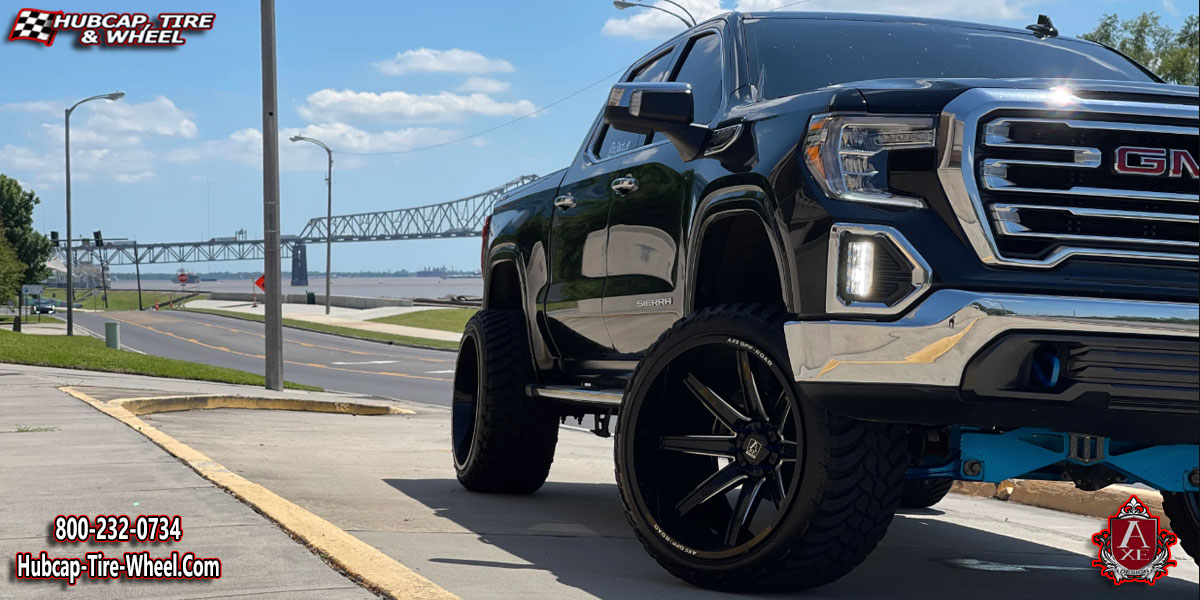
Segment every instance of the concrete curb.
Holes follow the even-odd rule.
[[[384,340],[336,333],[284,324],[282,327],[303,331],[368,342],[376,343],[384,345],[406,347],[456,353],[457,349],[408,343],[391,340]],[[214,313],[204,309],[177,308],[176,310],[232,319],[258,323],[263,323],[255,319],[231,315]]]
[[[1077,489],[1072,482],[1029,480],[1007,480],[998,484],[977,482],[955,481],[950,492],[1013,502],[1097,518],[1106,518],[1114,514],[1120,506],[1128,500],[1131,495],[1136,495],[1152,514],[1159,517],[1163,526],[1169,528],[1169,520],[1162,511],[1162,494],[1158,491],[1119,485],[1112,485],[1100,490],[1090,492]]]
[[[155,401],[162,406],[180,406],[175,401],[182,397],[118,399],[107,402],[97,401],[78,389],[64,386],[61,390],[131,427],[186,464],[201,476],[230,493],[274,522],[328,562],[345,572],[348,577],[372,591],[393,599],[425,598],[440,600],[458,600],[456,596],[333,524],[267,489],[234,473],[212,459],[146,423],[126,407],[127,402]],[[355,403],[326,402],[329,406]],[[364,407],[377,405],[356,404]],[[155,402],[143,406],[153,407]],[[307,401],[316,405],[319,401]]]
[[[388,405],[338,401],[287,398],[272,398],[226,395],[182,395],[178,396],[168,396],[128,398],[109,401],[109,405],[119,406],[135,415],[140,415],[166,412],[226,408],[263,410],[285,410],[330,413],[347,414],[364,416],[383,415],[406,415],[417,414],[412,410]]]

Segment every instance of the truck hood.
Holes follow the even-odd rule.
[[[1131,82],[1096,80],[1026,78],[1003,79],[961,78],[934,79],[898,78],[849,82],[833,87],[856,90],[861,95],[869,112],[892,113],[900,112],[915,113],[938,113],[949,101],[968,89],[979,88],[1045,89],[1062,87],[1086,96],[1116,98],[1127,95],[1142,100],[1197,105],[1200,88],[1189,86],[1144,82]]]

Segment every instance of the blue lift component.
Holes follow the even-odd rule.
[[[957,448],[956,459],[937,467],[909,468],[908,477],[913,479],[947,478],[994,483],[1013,478],[1036,479],[1056,479],[1054,472],[1036,472],[1051,466],[1073,464],[1087,467],[1101,465],[1125,476],[1128,482],[1140,482],[1162,491],[1200,491],[1190,475],[1200,467],[1200,445],[1190,444],[1153,446],[1131,444],[1100,437],[1030,428],[1022,428],[1003,433],[986,433],[964,428],[951,444]]]

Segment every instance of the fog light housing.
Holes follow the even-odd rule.
[[[892,227],[874,225],[835,224],[831,230],[829,251],[827,312],[892,313],[901,311],[915,300],[931,285],[931,269],[904,237]]]

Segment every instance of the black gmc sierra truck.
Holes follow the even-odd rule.
[[[615,85],[570,166],[512,191],[496,205],[483,234],[484,308],[465,326],[453,394],[453,456],[461,485],[479,492],[533,493],[545,482],[562,418],[586,416],[605,437],[616,416],[616,477],[629,520],[646,550],[671,573],[700,586],[736,591],[802,589],[832,582],[860,564],[882,537],[898,507],[924,507],[940,501],[954,480],[996,482],[1012,477],[1072,481],[1081,491],[1134,482],[1162,491],[1164,508],[1186,551],[1197,556],[1198,413],[1198,89],[1168,84],[1121,53],[1094,43],[1060,36],[1047,17],[1024,30],[925,19],[818,13],[729,13],[696,25],[638,60]]]

